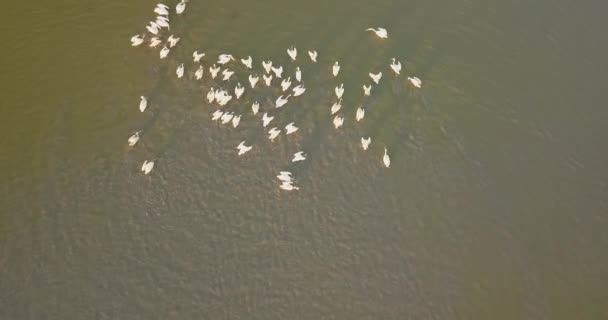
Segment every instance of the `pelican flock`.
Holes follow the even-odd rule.
[[[216,57],[209,57],[205,52],[197,50],[192,53],[192,65],[173,61],[172,57],[166,60],[175,67],[176,78],[182,78],[186,70],[203,84],[203,98],[209,108],[209,118],[223,127],[238,128],[241,121],[256,122],[272,144],[276,141],[293,142],[291,137],[306,134],[296,124],[298,120],[280,124],[282,117],[274,118],[279,114],[295,108],[290,106],[293,100],[298,101],[307,91],[304,85],[311,72],[309,68],[320,61],[318,53],[315,49],[305,49],[309,59],[298,59],[298,48],[293,45],[285,49],[287,56],[278,57],[275,62],[269,59],[247,55],[236,55],[237,59],[230,53],[222,53]],[[354,93],[351,89],[345,98],[344,75],[340,75],[341,67],[337,60],[333,59],[326,77],[335,83],[329,100],[331,122],[336,130],[345,126],[345,117],[356,107],[354,124],[364,121],[366,110],[374,114],[374,108],[367,109],[373,86],[379,86],[384,73],[379,70],[370,70],[362,80],[370,83],[362,83],[363,92],[358,90],[359,103],[353,106],[347,96]],[[159,2],[152,10],[156,16],[144,26],[144,31],[130,37],[131,46],[138,47],[159,48],[159,59],[166,59],[180,42],[180,36],[168,33],[174,14],[179,17],[186,12],[188,0],[180,0],[172,10],[170,6]],[[402,77],[402,63],[394,56],[385,66],[396,76],[384,81],[400,81],[404,86],[414,90],[422,88],[422,80],[413,75]],[[292,172],[282,170],[277,177],[280,182],[279,189],[287,191],[292,191],[300,189]],[[249,158],[244,155],[256,147],[243,140],[236,147],[236,156]],[[295,166],[309,158],[304,150],[299,150],[287,162]],[[388,30],[381,27],[371,28],[364,29],[383,39],[388,39]],[[142,131],[135,131],[128,139],[128,147],[135,147],[140,139]],[[155,161],[144,160],[140,170],[147,175],[153,170]],[[364,151],[370,148],[372,137],[363,135],[359,142]],[[381,158],[384,166],[389,169],[391,162],[386,145]],[[148,105],[148,97],[140,96],[139,111],[144,112]],[[267,96],[254,96],[259,90],[271,91],[275,98],[268,99]],[[244,104],[251,107],[250,112],[237,108]],[[239,81],[249,84],[250,89],[246,89]],[[140,46],[148,40],[149,45]],[[264,85],[257,85],[261,79]],[[205,67],[209,70],[206,76]]]

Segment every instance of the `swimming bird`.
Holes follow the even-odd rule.
[[[300,128],[296,127],[294,122],[292,122],[285,126],[286,134],[288,135],[295,132]]]
[[[287,49],[287,52],[290,57],[293,61],[295,61],[297,56],[297,50],[296,48],[292,46],[291,48]]]
[[[144,112],[147,106],[147,98],[145,96],[141,96],[140,98],[140,102],[139,107],[140,112]]]
[[[209,69],[212,79],[215,79],[220,70],[220,67],[219,67],[214,64]]]
[[[221,118],[222,122],[222,124],[226,124],[230,122],[234,116],[234,115],[235,114],[226,112],[226,113],[223,114]]]
[[[296,66],[295,77],[298,82],[302,82],[301,81],[302,74],[301,71],[299,67],[297,67]]]
[[[151,21],[150,23],[149,21],[149,25],[146,25],[146,29],[151,33],[155,35],[157,35],[159,32],[160,26],[155,22]]]
[[[295,162],[302,161],[306,159],[306,154],[302,151],[298,151],[300,152],[296,152],[293,157],[292,162]]]
[[[199,80],[203,77],[204,71],[204,69],[202,65],[199,65],[199,68],[196,70],[195,75],[196,79]]]
[[[370,78],[371,78],[377,85],[382,77],[382,72],[378,72],[377,74],[369,73]]]
[[[284,190],[291,191],[295,190],[299,190],[299,187],[293,185],[292,182],[283,182],[279,187]]]
[[[288,182],[293,181],[292,174],[291,172],[285,171],[280,171],[278,176],[277,174],[277,178],[283,182]]]
[[[282,95],[277,98],[275,102],[275,107],[278,108],[282,107],[283,106],[287,103],[289,98],[292,95],[290,94],[284,98],[283,97]]]
[[[336,113],[340,110],[342,106],[341,105],[342,99],[338,99],[340,100],[336,102],[332,105],[331,109],[331,113],[332,115]]]
[[[336,129],[342,127],[344,120],[344,118],[340,115],[338,115],[334,118],[333,123]]]
[[[194,51],[193,54],[193,58],[194,62],[200,62],[200,60],[207,54],[203,53],[199,53],[198,51]]]
[[[248,69],[252,69],[252,57],[250,56],[249,55],[247,59],[241,59],[241,61]]]
[[[279,68],[271,67],[271,69],[277,78],[281,78],[282,73],[283,71],[283,67],[281,66],[277,67]]]
[[[269,133],[269,140],[271,140],[273,142],[275,138],[279,135],[281,131],[278,128],[274,127],[273,128],[269,130],[268,135]]]
[[[287,90],[291,85],[291,81],[289,76],[288,78],[283,80],[281,83],[281,87],[283,92]]]
[[[222,117],[223,113],[222,111],[218,109],[217,111],[216,109],[216,111],[212,113],[212,121],[216,121]]]
[[[263,68],[264,68],[267,74],[269,74],[271,71],[272,65],[272,61],[262,61]]]
[[[370,96],[371,90],[371,85],[363,85],[363,89],[365,97],[366,96]]]
[[[168,12],[169,7],[161,3],[160,2],[154,10],[154,12],[160,15],[166,16],[169,15],[169,10]]]
[[[185,11],[186,5],[187,0],[181,0],[180,3],[177,4],[175,9],[177,14],[181,14]]]
[[[365,110],[363,106],[361,106],[357,109],[356,114],[356,121],[358,122],[364,118],[365,114]]]
[[[374,29],[375,28],[369,28],[365,30],[368,31],[372,31],[380,38],[384,39],[388,37],[388,33],[386,29],[384,28],[378,28]]]
[[[206,96],[209,103],[213,103],[215,99],[215,93],[214,88],[210,88],[210,90],[207,94],[207,96]]]
[[[160,51],[160,59],[164,59],[169,54],[170,50],[167,46],[164,46]]]
[[[257,75],[255,76],[250,74],[249,77],[249,81],[251,88],[254,88],[258,81],[259,81],[259,77]]]
[[[338,62],[336,61],[333,66],[332,69],[332,73],[334,77],[338,77],[337,76],[340,70],[340,66]]]
[[[306,91],[306,88],[302,85],[298,85],[292,89],[294,98],[295,97],[300,96],[302,94]]]
[[[397,59],[393,58],[392,57],[392,62],[390,65],[390,67],[396,75],[399,75],[402,67],[401,62],[395,60]]]
[[[176,74],[178,78],[182,78],[184,73],[184,64],[182,64],[184,63],[180,64],[176,70]]]
[[[241,141],[239,145],[237,147],[238,151],[238,155],[240,156],[244,154],[252,149],[252,146],[247,146],[245,145],[245,141]]]
[[[170,35],[167,40],[169,43],[169,47],[171,48],[176,46],[180,39],[179,37],[175,37],[174,35]]]
[[[258,102],[256,100],[252,105],[252,111],[255,116],[259,111],[259,107],[260,107]]]
[[[152,37],[150,40],[149,48],[150,47],[154,48],[156,47],[161,43],[163,42],[159,39],[161,38],[156,37]]]
[[[269,116],[268,113],[264,113],[262,118],[263,122],[263,127],[266,127],[274,118],[274,116]]]
[[[163,16],[158,16],[155,22],[159,27],[164,28],[170,29],[169,19],[167,17]]]
[[[263,79],[265,83],[266,86],[270,86],[271,84],[271,83],[273,76],[271,75],[263,75]]]
[[[234,90],[237,99],[241,99],[240,98],[244,92],[245,88],[239,83],[237,83],[237,85]]]
[[[146,175],[150,173],[152,170],[154,166],[154,161],[149,161],[145,160],[141,168],[141,172],[142,170]]]
[[[344,91],[344,87],[342,82],[340,85],[341,86],[336,86],[335,89],[335,93],[338,99],[340,99],[343,95]]]
[[[232,118],[232,124],[235,129],[238,125],[239,125],[241,117],[241,115],[237,115]]]
[[[315,52],[314,50],[312,51],[308,51],[308,54],[312,62],[316,63],[317,62],[317,58],[318,54],[316,50]]]
[[[132,147],[137,143],[140,138],[140,135],[139,135],[141,131],[138,131],[133,134],[133,135],[129,137],[128,141],[128,145],[131,147]]]
[[[388,168],[390,165],[390,160],[389,156],[387,152],[387,148],[385,146],[384,151],[383,162],[386,167]]]
[[[422,82],[419,78],[415,77],[408,77],[408,79],[413,86],[417,88],[421,88]]]
[[[367,150],[371,142],[371,137],[363,138],[362,136],[361,141],[361,143],[363,150]]]
[[[228,54],[222,54],[218,56],[218,59],[217,63],[223,65],[231,61],[232,60],[234,60],[234,58],[232,55]]]
[[[231,78],[234,73],[234,72],[227,69],[224,69],[222,72],[223,77],[223,81],[227,81]]]
[[[137,34],[139,35],[132,36],[130,40],[132,44],[132,46],[137,46],[141,45],[144,42],[145,34],[141,35]]]

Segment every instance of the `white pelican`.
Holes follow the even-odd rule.
[[[141,168],[141,172],[142,170],[146,175],[150,173],[152,170],[154,166],[154,161],[149,161],[145,160]]]
[[[234,73],[234,72],[227,69],[224,69],[222,72],[223,78],[222,80],[224,81],[228,81]]]
[[[390,67],[396,75],[399,75],[401,70],[402,66],[400,61],[396,61],[396,59],[394,58],[392,58],[392,62],[390,65]]]
[[[151,21],[150,23],[149,21],[149,25],[146,25],[146,29],[151,33],[155,35],[157,35],[159,32],[160,26],[155,22]]]
[[[247,146],[245,145],[245,141],[241,141],[239,145],[237,147],[238,151],[238,155],[240,156],[244,154],[252,149],[252,146]]]
[[[180,40],[180,38],[178,37],[174,37],[174,35],[170,35],[167,40],[169,42],[169,46],[170,48],[175,47]]]
[[[290,182],[283,182],[279,187],[284,190],[290,191],[295,190],[299,190],[299,187],[295,186]]]
[[[263,67],[265,70],[268,75],[271,71],[272,65],[272,61],[262,61]]]
[[[294,122],[292,122],[285,126],[286,134],[288,135],[295,132],[300,128],[296,127]]]
[[[290,94],[284,98],[283,97],[282,95],[277,98],[275,102],[275,107],[278,108],[279,108],[285,105],[288,101],[289,97],[291,97],[291,94]]]
[[[281,87],[283,92],[287,90],[291,85],[292,84],[289,76],[288,78],[283,80],[281,83]]]
[[[140,34],[133,36],[130,40],[132,44],[132,46],[138,46],[144,42],[145,34],[143,35],[138,35]]]
[[[169,54],[170,50],[167,46],[164,46],[160,51],[160,59],[164,59]]]
[[[245,88],[239,83],[237,83],[237,85],[234,90],[235,94],[237,99],[241,99],[240,98],[244,92]]]
[[[413,86],[417,88],[421,88],[422,82],[419,78],[415,77],[408,77],[408,79]]]
[[[283,72],[283,67],[281,66],[277,67],[279,68],[271,67],[271,69],[277,78],[281,78],[281,76]]]
[[[241,61],[248,69],[252,69],[252,57],[250,56],[249,55],[247,59],[241,59]]]
[[[193,54],[193,58],[194,62],[200,62],[200,60],[207,54],[203,53],[199,53],[198,51],[194,51]]]
[[[340,85],[341,86],[336,86],[335,89],[335,93],[338,99],[342,98],[344,91],[344,87],[342,82]]]
[[[302,151],[298,151],[300,152],[296,152],[293,157],[292,162],[295,162],[302,161],[306,159],[306,154]]]
[[[363,89],[365,97],[366,96],[370,96],[371,90],[371,85],[363,85]]]
[[[182,64],[184,63],[180,64],[176,70],[176,74],[178,78],[182,78],[184,73],[184,64]]]
[[[141,99],[140,101],[139,108],[140,112],[144,112],[147,106],[147,98],[145,96],[141,96],[140,99]]]
[[[364,118],[365,114],[365,110],[363,106],[361,106],[357,109],[356,114],[356,121],[358,122]]]
[[[212,113],[212,121],[216,121],[222,117],[223,113],[222,111],[218,109],[217,111],[216,109],[216,111]]]
[[[215,79],[220,70],[220,67],[217,67],[215,64],[209,68],[210,73],[212,77],[212,79]]]
[[[195,75],[196,79],[199,80],[203,77],[204,71],[204,69],[202,65],[199,65],[199,68],[196,70]]]
[[[132,147],[137,143],[140,138],[140,135],[141,131],[138,131],[133,134],[133,135],[129,137],[128,141],[128,145],[131,147]]]
[[[338,62],[336,61],[333,66],[332,69],[332,73],[334,77],[338,77],[337,76],[340,70],[340,66]]]
[[[285,171],[280,171],[278,176],[277,174],[277,177],[278,179],[284,182],[288,182],[293,181],[292,174],[291,172]]]
[[[275,138],[279,135],[281,131],[278,128],[274,127],[273,128],[269,130],[268,135],[269,133],[269,139],[273,142]]]
[[[377,74],[369,73],[370,78],[371,78],[377,85],[382,77],[382,72],[378,72]]]
[[[160,2],[154,10],[154,12],[160,15],[166,16],[169,15],[169,10],[168,12],[169,7],[161,3]]]
[[[306,90],[306,88],[302,85],[298,85],[292,89],[293,93],[293,96],[296,97],[302,95]]]
[[[207,96],[206,96],[209,103],[213,103],[215,99],[215,95],[214,88],[210,88],[210,90],[207,94]]]
[[[158,16],[155,22],[159,27],[161,27],[169,29],[170,27],[169,23],[169,19],[166,17],[162,16]]]
[[[234,60],[234,58],[232,55],[228,54],[222,54],[218,56],[218,59],[217,63],[223,65],[231,61],[232,60]]]
[[[271,84],[271,83],[273,76],[271,75],[263,75],[263,79],[265,83],[266,86],[270,86]]]
[[[180,3],[177,4],[175,9],[177,14],[181,14],[185,11],[186,5],[187,0],[181,0]]]
[[[252,105],[252,111],[255,116],[259,111],[259,107],[260,107],[258,102],[256,100]]]
[[[297,50],[296,48],[292,46],[291,48],[287,49],[287,52],[290,57],[293,61],[295,61],[297,56]]]
[[[383,162],[386,167],[388,168],[390,165],[390,160],[389,156],[387,152],[387,148],[385,146],[384,151]]]
[[[150,40],[150,42],[149,47],[153,47],[154,48],[156,47],[161,43],[163,42],[159,39],[161,38],[156,37],[152,37]]]
[[[344,119],[342,116],[339,115],[334,118],[333,123],[336,129],[340,128],[343,125]]]
[[[371,28],[369,28],[365,30],[368,31],[372,31],[379,37],[384,39],[388,37],[388,34],[386,29],[384,28],[375,28],[377,29]]]
[[[269,116],[268,113],[264,113],[262,118],[263,122],[263,127],[266,127],[274,118],[274,116]]]
[[[235,129],[238,125],[239,125],[241,117],[241,115],[237,115],[232,118],[232,124]]]
[[[222,122],[222,124],[226,124],[230,122],[234,116],[234,114],[232,113],[227,113],[229,112],[223,114],[221,118]]]
[[[363,138],[362,136],[361,141],[361,145],[363,149],[363,150],[367,150],[371,142],[371,137]]]
[[[308,51],[308,54],[312,62],[316,63],[317,62],[317,58],[318,54],[316,50],[315,52],[314,50],[312,51]]]
[[[302,74],[301,71],[299,67],[297,67],[295,73],[295,77],[298,82],[302,82],[301,81]]]
[[[340,100],[336,102],[332,105],[331,109],[331,113],[332,115],[336,113],[340,110],[342,106],[341,105],[342,99],[338,99]]]
[[[218,95],[216,95],[216,101],[217,101],[219,105],[223,106],[227,104],[232,98],[232,96],[231,95],[227,95],[225,92],[221,92],[218,99]]]

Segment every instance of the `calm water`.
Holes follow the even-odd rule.
[[[192,0],[182,18],[172,20],[172,31],[183,39],[166,60],[159,61],[157,51],[130,47],[129,39],[151,19],[155,1],[14,1],[4,5],[0,150],[0,319],[607,319],[608,237],[608,153],[605,142],[608,114],[605,101],[608,48],[604,1],[453,1],[247,1],[215,2]],[[258,67],[262,56],[289,66],[285,49],[292,44],[299,48],[301,58],[309,47],[319,50],[319,65],[302,64],[308,90],[301,103],[281,113],[278,121],[296,120],[301,127],[297,136],[269,145],[255,120],[244,118],[238,131],[219,126],[209,120],[210,108],[201,100],[209,84],[175,78],[175,67],[183,61],[191,73],[191,52],[198,48],[213,56],[226,51],[240,57],[252,54]],[[424,80],[423,90],[413,91],[389,74],[374,91],[363,126],[351,121],[368,71],[387,67],[393,55],[404,61],[404,73],[417,75]],[[347,121],[342,131],[332,129],[328,110],[335,81],[327,76],[333,60],[341,61]],[[279,192],[274,174],[285,168],[295,172],[302,190],[296,193]],[[259,146],[244,159],[236,157],[235,145],[245,137]],[[361,30],[372,25],[387,26],[391,38],[381,42]],[[291,153],[305,148],[310,159],[296,167],[289,163]],[[153,174],[144,177],[138,170],[144,159],[158,158]],[[125,145],[130,133],[145,130],[139,145],[130,149]],[[373,136],[372,148],[362,153],[357,141],[363,133]],[[381,157],[385,144],[393,156],[391,169],[382,168]],[[150,97],[149,113],[136,110],[142,93]]]

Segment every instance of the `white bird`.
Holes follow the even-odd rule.
[[[199,53],[198,51],[194,51],[193,54],[193,58],[194,62],[200,62],[200,60],[207,54],[203,53]]]
[[[297,50],[296,48],[292,46],[291,48],[287,49],[287,52],[290,57],[293,61],[295,61],[297,56]]]
[[[362,105],[357,109],[356,114],[356,121],[358,122],[364,118],[365,114],[365,110]]]
[[[293,96],[296,97],[302,95],[306,90],[306,88],[302,85],[298,85],[292,89],[293,93]]]
[[[232,55],[228,54],[222,54],[218,56],[218,59],[217,63],[223,65],[231,61],[232,60],[234,60],[234,58]]]
[[[259,77],[257,76],[258,75],[254,76],[250,74],[249,77],[249,81],[251,88],[254,88],[258,81],[259,81]]]
[[[164,46],[160,51],[160,59],[164,59],[169,54],[170,50],[167,46]]]
[[[159,27],[165,28],[169,29],[170,28],[169,19],[166,17],[162,16],[158,16],[155,22]]]
[[[295,190],[299,190],[299,187],[295,186],[290,182],[283,182],[279,187],[284,190],[290,191]]]
[[[207,96],[206,96],[209,103],[213,103],[215,99],[215,95],[214,88],[210,88],[210,90],[207,94]]]
[[[363,150],[367,150],[371,142],[371,137],[363,138],[362,136],[361,141],[361,143]]]
[[[140,135],[139,135],[141,131],[138,131],[133,134],[133,135],[129,137],[128,141],[128,145],[131,147],[135,145],[138,141],[140,139]]]
[[[363,85],[363,89],[365,97],[366,96],[370,96],[371,90],[371,85]]]
[[[334,118],[333,123],[336,129],[340,128],[343,125],[344,119],[342,116],[339,115]]]
[[[286,134],[288,135],[295,132],[299,129],[295,124],[296,123],[292,122],[285,126]]]
[[[239,145],[237,147],[238,151],[238,155],[240,156],[244,154],[252,149],[252,146],[247,146],[245,145],[245,141],[241,141]]]
[[[160,26],[155,22],[151,21],[150,23],[149,21],[149,25],[146,25],[146,29],[151,33],[155,35],[157,35],[159,32]]]
[[[239,83],[237,83],[237,85],[234,90],[237,99],[241,99],[240,98],[244,92],[245,88]]]
[[[390,165],[390,160],[389,156],[387,152],[387,148],[385,146],[384,151],[383,162],[386,167],[388,168]]]
[[[340,99],[343,95],[344,91],[344,87],[342,82],[340,85],[341,86],[336,86],[335,89],[335,93],[338,99]]]
[[[266,127],[274,118],[274,116],[269,116],[268,113],[264,113],[262,118],[263,122],[263,127]]]
[[[256,100],[252,105],[252,111],[255,116],[259,111],[259,107],[260,107],[258,102]]]
[[[187,0],[181,0],[181,2],[177,4],[175,9],[177,14],[181,14],[185,11],[186,5]]]
[[[293,157],[292,162],[296,162],[305,160],[306,158],[306,154],[302,151],[298,151],[300,152],[295,153]]]
[[[415,77],[408,77],[408,79],[413,86],[417,88],[421,88],[422,82],[419,78]]]
[[[390,67],[396,75],[399,75],[401,70],[402,66],[400,61],[396,61],[396,59],[394,58],[392,58],[392,62],[390,65]]]
[[[241,117],[241,115],[237,115],[232,118],[232,124],[235,129],[238,125],[239,125]]]
[[[302,82],[301,81],[302,74],[301,71],[299,67],[297,67],[295,73],[295,77],[298,82]]]
[[[317,62],[317,58],[318,54],[316,50],[315,52],[314,50],[312,51],[308,51],[308,54],[312,62],[316,63]]]
[[[141,168],[141,172],[142,170],[146,175],[150,173],[152,170],[154,166],[154,161],[149,161],[145,160]]]
[[[220,67],[217,67],[215,64],[209,68],[210,74],[211,72],[212,79],[215,79],[220,70]]]
[[[176,70],[176,74],[178,78],[182,78],[184,73],[184,64],[182,64],[184,63],[180,64]]]
[[[370,78],[371,78],[377,85],[382,77],[382,72],[378,72],[377,74],[369,73]]]
[[[217,111],[213,112],[212,117],[212,121],[215,121],[221,118],[223,114],[224,113],[220,110],[215,110]]]
[[[161,38],[156,37],[152,37],[150,40],[149,48],[150,47],[154,48],[156,47],[163,42],[159,39]]]
[[[165,16],[169,15],[169,10],[168,12],[169,7],[161,3],[159,4],[157,4],[157,6],[154,10],[154,12],[160,15],[164,15]]]
[[[277,174],[277,178],[283,182],[289,182],[293,181],[292,174],[291,172],[285,171],[280,171],[278,176]]]
[[[222,106],[223,106],[227,104],[232,98],[232,96],[230,95],[225,95],[217,102]]]
[[[133,36],[130,40],[132,44],[132,46],[138,46],[144,42],[145,35],[138,35],[140,34]]]
[[[272,65],[272,61],[262,61],[263,67],[265,70],[268,75],[271,71]]]
[[[371,28],[369,28],[365,30],[368,31],[372,31],[379,37],[384,39],[388,37],[388,34],[386,29],[384,28],[375,28],[377,29]]]
[[[283,106],[287,103],[289,98],[291,95],[291,94],[283,98],[283,96],[282,95],[277,98],[275,102],[275,107],[278,108],[282,107]]]
[[[223,81],[228,81],[234,73],[234,72],[227,69],[224,69],[222,72],[223,77]]]
[[[271,67],[271,69],[277,78],[281,78],[282,73],[283,71],[283,67],[281,66],[277,67],[279,68]]]
[[[140,102],[139,107],[140,112],[144,112],[147,106],[147,98],[145,96],[141,96],[140,98]]]
[[[337,76],[340,70],[340,66],[338,62],[336,61],[333,66],[332,69],[332,73],[334,77],[338,77]]]
[[[271,83],[273,76],[271,75],[263,75],[263,79],[265,83],[266,86],[270,86],[271,84]]]
[[[248,69],[252,69],[252,57],[250,56],[249,55],[247,59],[241,59],[241,61]]]
[[[338,99],[340,100],[336,102],[332,105],[331,109],[331,113],[332,115],[336,113],[340,110],[342,106],[341,105],[342,99]]]
[[[226,112],[228,113],[224,113],[221,118],[222,122],[222,124],[226,124],[230,122],[234,116],[234,114],[230,113]]]
[[[195,75],[196,79],[199,80],[203,77],[204,71],[204,69],[202,65],[199,65],[199,68],[196,70]]]
[[[180,40],[180,38],[178,37],[174,37],[174,35],[170,35],[167,40],[169,42],[169,46],[170,48],[175,47]]]
[[[292,84],[289,76],[288,78],[283,80],[281,83],[281,87],[283,92],[287,90],[291,85]]]
[[[275,138],[279,135],[281,131],[277,128],[275,127],[271,129],[270,129],[268,133],[269,135],[269,139],[273,142]]]

